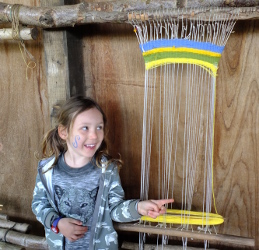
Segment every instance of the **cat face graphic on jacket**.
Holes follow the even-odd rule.
[[[80,220],[85,226],[89,219],[93,214],[95,205],[96,195],[97,197],[98,188],[93,189],[95,190],[89,191],[83,188],[79,189],[74,187],[70,187],[66,189],[64,189],[57,185],[54,186],[55,193],[58,198],[58,202],[59,202],[58,206],[60,210],[61,213],[66,217],[68,217]]]

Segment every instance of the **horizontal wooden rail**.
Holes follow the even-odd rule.
[[[38,34],[38,29],[36,28],[22,28],[19,30],[19,34],[17,39],[28,40],[35,40],[37,38]],[[10,40],[14,39],[13,36],[13,30],[11,28],[8,28],[4,29],[0,29],[0,40]]]
[[[219,242],[225,244],[223,243],[234,245],[253,247],[255,247],[255,240],[251,238],[241,237],[239,236],[227,235],[211,233],[207,232],[207,233],[195,231],[188,231],[179,229],[171,228],[165,228],[146,225],[139,224],[125,223],[116,223],[115,222],[114,227],[117,231],[138,232],[151,234],[162,235],[191,238],[199,240],[207,240],[211,242]]]
[[[17,18],[21,24],[34,26],[44,28],[49,28],[66,27],[91,23],[125,23],[129,22],[129,13],[134,13],[135,16],[141,16],[145,12],[145,19],[150,20],[155,20],[163,15],[168,16],[168,10],[170,10],[170,16],[173,17],[179,15],[179,11],[184,18],[193,19],[198,17],[202,20],[210,20],[211,14],[216,13],[220,16],[223,15],[222,19],[232,15],[232,14],[238,10],[240,14],[236,17],[238,20],[259,19],[259,6],[254,6],[253,1],[237,1],[240,3],[235,5],[231,0],[232,5],[225,4],[228,1],[219,0],[215,0],[213,5],[208,5],[207,1],[202,1],[202,4],[194,0],[186,2],[177,0],[171,0],[127,1],[121,0],[115,2],[83,3],[71,5],[44,7],[35,7],[16,4],[9,4],[0,2],[0,23],[8,23],[12,22],[14,7],[18,13]],[[158,10],[166,10],[166,11],[157,13]]]
[[[3,242],[0,241],[0,249],[9,250],[25,250],[25,248],[21,246],[18,246],[16,245]]]
[[[24,246],[25,248],[41,250],[47,250],[48,248],[47,242],[45,238],[46,237],[42,237],[34,235],[26,234],[22,233],[7,229],[4,229],[0,228],[0,239],[2,239],[7,243],[15,244],[16,245],[20,246]]]
[[[160,250],[183,250],[183,246],[171,245],[165,245],[149,244],[145,244],[145,250],[155,250],[153,249]],[[137,243],[135,243],[123,241],[122,245],[122,249],[133,249],[131,250],[139,249],[139,244]],[[186,249],[191,250],[204,250],[204,246],[203,248],[193,247],[189,247]],[[209,247],[208,250],[219,250],[217,249],[213,248]]]
[[[4,220],[0,219],[0,228],[5,229],[11,229],[19,232],[26,233],[29,231],[30,227],[30,225],[26,223],[19,223],[7,220]]]

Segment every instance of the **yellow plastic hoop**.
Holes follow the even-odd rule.
[[[156,219],[154,219],[148,216],[143,216],[141,217],[141,221],[155,222],[160,223],[183,224],[198,225],[218,225],[223,223],[224,221],[223,217],[221,215],[212,213],[199,212],[182,210],[172,209],[167,209],[167,210],[166,214],[158,216]]]

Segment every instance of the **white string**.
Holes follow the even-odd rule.
[[[194,194],[202,189],[202,203],[199,209],[207,213],[211,212],[212,206],[212,178],[214,122],[215,90],[216,79],[204,68],[191,64],[176,64],[164,65],[145,71],[144,109],[143,114],[142,154],[141,173],[141,199],[148,199],[150,183],[150,173],[157,175],[157,198],[177,198],[176,202],[181,201],[181,209],[189,212],[192,208],[192,203],[195,198]],[[156,20],[143,22],[139,20],[131,20],[140,46],[149,41],[165,39],[182,39],[200,42],[207,42],[224,47],[235,25],[235,20],[225,16],[223,20],[218,14],[211,14],[209,22],[202,21],[200,17],[192,21],[183,18],[183,10],[178,10],[178,18],[162,18],[163,15],[169,16],[170,10],[165,10],[161,12],[157,10],[152,12],[152,16],[158,16]],[[182,190],[181,194],[176,193],[175,186],[181,184],[174,177],[180,175],[182,182]],[[200,180],[197,171],[203,171],[202,187],[197,184]],[[183,238],[183,249],[187,248],[187,238]],[[202,227],[205,232],[210,230],[206,223]],[[167,238],[162,236],[162,245],[167,242]],[[182,213],[182,222],[189,214]],[[181,226],[188,229],[189,225],[184,222]],[[141,247],[143,247],[143,237],[139,237],[142,242]],[[154,153],[156,162],[151,158]],[[158,168],[153,171],[152,165]],[[204,243],[205,250],[208,245]],[[180,168],[182,172],[178,173]]]

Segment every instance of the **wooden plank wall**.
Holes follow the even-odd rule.
[[[247,22],[238,22],[235,28],[235,33],[231,36],[221,59],[218,79],[215,138],[215,155],[214,159],[216,172],[216,184],[217,199],[219,202],[219,208],[222,214],[224,214],[226,221],[220,229],[223,233],[247,236],[252,237],[256,239],[256,250],[259,246],[258,217],[259,202],[258,204],[258,168],[259,138],[258,131],[259,120],[258,111],[259,91],[258,78],[259,74],[257,69],[259,65],[258,48],[259,34],[258,21],[249,21]]]
[[[35,231],[40,230],[42,231],[42,227],[37,223],[35,223],[35,217],[31,210],[31,206],[32,192],[34,187],[37,167],[37,160],[34,155],[39,148],[40,142],[44,133],[49,129],[48,96],[43,48],[42,32],[40,30],[39,36],[36,41],[29,41],[25,42],[27,50],[34,56],[36,63],[36,67],[32,70],[28,70],[28,80],[26,80],[26,66],[23,59],[17,41],[0,41],[0,118],[0,204],[3,204],[3,213],[7,213],[11,219],[28,223],[35,224]],[[34,6],[39,6],[39,1],[29,0],[22,0],[18,3]],[[18,2],[9,0],[3,2],[14,4]],[[3,25],[1,28],[11,27],[11,25]]]
[[[235,31],[231,36],[223,53],[220,63],[217,80],[217,90],[214,163],[215,173],[215,191],[218,211],[226,218],[225,223],[218,228],[220,233],[256,238],[257,249],[259,249],[258,214],[258,147],[259,137],[258,126],[259,122],[258,109],[259,87],[258,83],[259,75],[259,53],[258,49],[259,37],[258,21],[237,22]],[[73,94],[85,94],[95,98],[102,106],[108,117],[110,151],[115,157],[119,152],[125,164],[121,172],[122,181],[126,194],[126,198],[139,198],[140,184],[141,144],[144,85],[144,62],[139,49],[136,37],[131,26],[124,24],[105,24],[99,25],[93,24],[69,29],[68,43],[80,45],[76,48],[68,50],[68,57],[73,61],[70,76],[78,77],[76,85],[69,90]],[[4,205],[3,212],[19,220],[33,223],[34,233],[38,233],[43,229],[36,221],[30,207],[36,172],[37,161],[34,156],[34,152],[38,150],[42,136],[50,127],[48,99],[47,73],[43,49],[43,36],[41,32],[37,41],[26,42],[27,49],[36,57],[37,67],[28,73],[29,80],[26,80],[26,68],[17,45],[14,41],[0,41],[1,65],[0,76],[0,118],[0,204]],[[33,6],[40,6],[40,1],[22,1],[18,2]],[[3,2],[14,4],[15,1],[8,0]],[[156,182],[155,177],[151,182]],[[78,61],[76,55],[80,55]],[[79,69],[85,69],[82,73]]]

